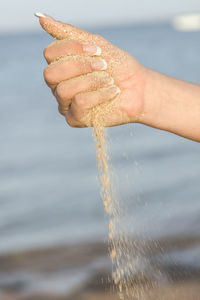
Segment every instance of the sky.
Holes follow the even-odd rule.
[[[38,23],[33,16],[34,12],[42,12],[50,14],[52,16],[65,22],[84,27],[91,26],[100,26],[131,23],[149,21],[155,21],[169,18],[177,14],[195,12],[200,13],[200,0],[120,0],[101,0],[97,1],[93,0],[14,0],[0,0],[0,7],[1,14],[0,23],[0,32],[16,31],[39,30]]]

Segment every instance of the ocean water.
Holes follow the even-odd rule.
[[[44,82],[42,72],[46,64],[42,55],[43,48],[53,40],[44,33],[37,32],[28,34],[1,35],[0,76],[1,89],[0,110],[0,253],[16,251],[20,249],[35,248],[55,245],[104,240],[107,234],[107,222],[100,197],[94,145],[91,128],[85,129],[74,129],[69,127],[57,112],[57,104]],[[125,222],[132,236],[154,238],[174,236],[194,235],[199,237],[200,223],[200,144],[172,134],[137,124],[131,124],[109,129],[110,150],[118,196],[125,209]],[[200,32],[192,33],[177,32],[168,23],[107,28],[102,29],[94,28],[90,30],[101,34],[136,57],[144,65],[169,75],[196,83],[200,83]]]

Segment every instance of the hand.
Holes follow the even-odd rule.
[[[59,104],[59,112],[66,116],[67,123],[73,127],[79,127],[92,126],[91,112],[93,108],[98,106],[98,113],[103,119],[105,126],[113,126],[138,121],[143,112],[144,106],[144,95],[147,73],[146,68],[139,64],[139,62],[129,54],[111,43],[99,35],[93,34],[72,26],[54,20],[48,16],[45,15],[39,19],[41,26],[50,34],[59,40],[49,45],[44,51],[45,58],[49,64],[44,71],[44,77],[48,85],[52,90]]]

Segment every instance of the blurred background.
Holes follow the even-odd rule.
[[[59,1],[23,0],[15,1],[7,0],[0,3],[2,15],[0,19],[0,80],[1,88],[0,113],[0,300],[44,299],[117,299],[110,293],[109,276],[112,269],[107,254],[107,221],[100,196],[94,143],[91,129],[74,129],[69,127],[57,112],[57,104],[43,80],[43,70],[46,64],[43,58],[43,48],[53,40],[41,29],[37,20],[33,15],[35,11],[41,11],[63,21],[102,35],[137,58],[142,64],[171,76],[200,84],[200,2],[196,0],[169,0],[164,2],[156,0],[93,1],[89,0]],[[117,194],[125,210],[125,222],[130,238],[138,242],[142,254],[134,276],[138,285],[140,272],[146,273],[146,282],[155,282],[157,287],[153,289],[153,299],[187,299],[200,300],[200,162],[200,144],[171,134],[136,124],[132,124],[109,129],[111,158],[117,184]]]

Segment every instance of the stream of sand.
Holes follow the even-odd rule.
[[[98,110],[94,108],[92,117],[93,129],[93,133],[96,144],[97,158],[98,168],[101,186],[101,195],[104,202],[105,212],[108,217],[108,226],[109,230],[108,234],[109,242],[109,254],[113,264],[112,281],[113,281],[115,290],[117,290],[120,300],[133,299],[143,299],[141,292],[134,288],[133,277],[134,268],[133,259],[133,253],[134,245],[129,239],[125,231],[121,222],[121,214],[122,212],[119,201],[114,193],[114,190],[112,182],[112,170],[108,152],[107,131],[103,124],[103,120],[101,114],[98,114]]]

